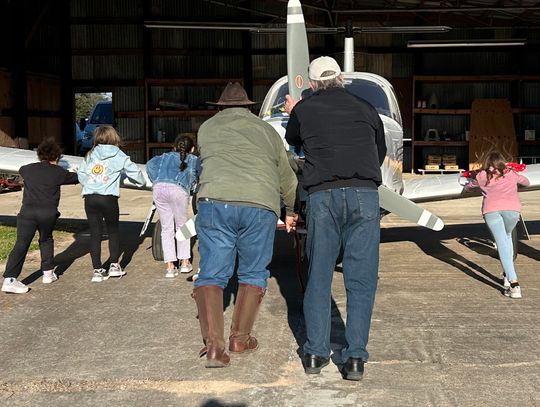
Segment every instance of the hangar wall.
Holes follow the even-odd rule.
[[[188,19],[220,19],[224,21],[243,22],[247,13],[240,8],[228,7],[210,2],[163,0],[144,1],[136,0],[79,0],[50,2],[42,0],[0,3],[4,17],[10,15],[23,20],[24,24],[12,22],[2,25],[0,43],[8,52],[0,54],[0,64],[6,74],[39,72],[57,78],[62,112],[57,117],[37,118],[41,121],[74,120],[66,117],[67,94],[82,91],[113,91],[115,124],[127,142],[127,146],[136,161],[142,162],[149,156],[148,144],[156,142],[157,131],[165,131],[168,143],[179,133],[194,133],[206,116],[199,114],[206,101],[216,100],[225,83],[211,82],[216,79],[242,80],[254,100],[261,102],[272,81],[286,74],[285,35],[246,34],[239,31],[223,30],[152,29],[144,27],[143,21],[163,18],[180,21]],[[403,114],[406,138],[412,138],[413,104],[413,75],[538,75],[539,48],[483,50],[472,49],[447,52],[406,49],[408,40],[525,37],[533,44],[540,42],[540,30],[533,28],[502,30],[470,30],[456,29],[444,34],[356,34],[355,61],[356,69],[377,73],[390,79],[396,89]],[[342,35],[309,34],[311,56],[330,55],[342,62]],[[185,103],[191,111],[197,111],[193,118],[186,114],[157,114],[155,108],[161,99]],[[477,85],[474,95],[458,95],[466,98],[486,94],[504,97],[513,93],[506,83]],[[539,82],[529,82],[521,93],[521,100],[530,106],[540,107]],[[462,132],[467,124],[455,118],[439,118],[439,126],[452,134]],[[439,84],[435,91],[442,98],[462,91],[450,82]],[[277,15],[274,27],[284,27],[286,2],[268,11]],[[530,114],[521,121],[524,127],[540,129],[540,114]],[[16,127],[9,108],[0,110],[0,125]],[[58,135],[58,131],[65,132],[70,126],[41,126],[47,133],[51,132],[66,142],[71,135]],[[178,80],[163,86],[148,81],[164,78]],[[29,88],[28,82],[23,86],[10,75],[12,89]],[[28,132],[36,128],[36,118],[27,118]],[[198,85],[185,86],[185,79],[199,79]],[[263,0],[252,0],[252,8],[262,8]],[[23,49],[23,62],[15,55]],[[528,145],[527,149],[536,153],[536,145]],[[306,17],[315,12],[305,8]],[[411,147],[405,146],[405,160]],[[370,25],[363,20],[357,25]],[[153,153],[162,151],[158,145]],[[320,20],[321,27],[329,22]]]

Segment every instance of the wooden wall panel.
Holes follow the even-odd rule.
[[[52,137],[60,143],[62,142],[61,133],[61,118],[46,118],[32,117],[28,119],[28,129],[29,127],[28,136],[28,141],[30,148],[36,147],[43,139],[48,137]]]
[[[10,117],[4,116],[0,116],[0,129],[4,132],[9,136],[13,138],[14,136],[14,132],[13,127],[14,129],[13,119]]]
[[[0,71],[0,109],[12,108],[12,100],[11,81],[11,77],[9,73]]]
[[[491,149],[495,148],[504,153],[511,154],[513,159],[517,159],[518,153],[518,146],[515,131],[512,108],[509,100],[505,99],[476,99],[472,102],[469,148],[469,169],[474,169],[478,167],[477,158],[487,151]]]
[[[61,82],[59,79],[34,75],[28,76],[27,87],[28,109],[33,110],[56,111],[60,110],[61,104]]]

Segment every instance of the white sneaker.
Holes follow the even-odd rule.
[[[506,289],[510,288],[510,283],[505,274],[503,272],[502,278],[503,276],[503,287]]]
[[[174,269],[167,269],[165,276],[167,278],[173,278],[178,276],[178,269],[176,268],[172,268]]]
[[[198,278],[200,272],[200,268],[199,267],[196,273],[192,275],[192,281],[195,282]]]
[[[111,263],[108,273],[109,277],[121,277],[125,275],[126,273],[121,267],[118,263]]]
[[[102,268],[100,269],[94,269],[94,271],[93,276],[91,281],[94,282],[101,282],[106,280],[109,278],[109,274],[108,271]]]
[[[194,270],[192,264],[187,264],[189,265],[182,265],[180,268],[180,273],[189,273]]]
[[[518,285],[514,287],[511,287],[504,292],[504,295],[511,298],[516,299],[522,298],[521,287]]]
[[[25,293],[29,291],[29,287],[13,278],[5,278],[2,286],[1,291],[8,293],[17,293],[15,294]]]
[[[42,283],[45,284],[49,284],[57,280],[58,278],[54,271],[52,270],[44,270],[43,273]]]

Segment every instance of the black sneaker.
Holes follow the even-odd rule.
[[[91,281],[94,282],[101,282],[106,280],[109,278],[109,274],[108,271],[102,268],[98,269],[94,269],[94,271],[93,276]]]

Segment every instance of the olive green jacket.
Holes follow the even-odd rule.
[[[297,179],[288,161],[286,151],[282,139],[272,126],[253,114],[246,108],[235,108],[224,109],[202,124],[198,133],[198,142],[202,164],[202,171],[199,181],[198,197],[212,199],[242,205],[259,207],[271,210],[279,216],[281,209],[280,196],[282,199],[288,215],[294,214]]]

